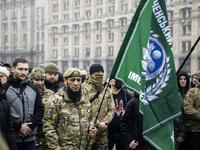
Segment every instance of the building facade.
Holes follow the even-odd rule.
[[[35,67],[41,64],[47,64],[51,62],[56,63],[59,67],[62,73],[71,67],[89,70],[90,65],[94,63],[101,63],[104,67],[106,78],[109,77],[110,72],[132,18],[139,4],[140,0],[2,0],[0,3],[0,13],[1,17],[0,22],[0,42],[1,44],[0,49],[1,59],[6,61],[11,64],[16,57],[23,57],[30,61],[31,67]],[[174,57],[176,69],[178,69],[191,47],[195,42],[200,34],[200,5],[199,0],[166,0],[169,24],[173,43]],[[197,45],[189,60],[186,63],[183,69],[188,72],[193,73],[200,69],[200,47]]]

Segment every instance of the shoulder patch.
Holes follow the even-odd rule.
[[[46,108],[45,111],[45,116],[44,114],[45,119],[52,119],[53,109],[54,108]]]
[[[187,99],[187,95],[185,98],[185,102]]]

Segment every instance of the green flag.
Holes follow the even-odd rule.
[[[176,77],[170,31],[167,18],[165,0],[141,0],[140,4],[132,20],[126,35],[119,52],[110,76],[122,81],[126,87],[140,94],[140,111],[143,115],[143,138],[151,144],[157,149],[170,150],[174,150],[173,123],[173,119],[177,118],[181,114],[178,87]]]

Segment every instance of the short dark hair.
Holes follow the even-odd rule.
[[[29,65],[29,63],[26,59],[22,58],[16,58],[13,63],[13,67],[15,68],[16,67],[18,63],[28,63]]]

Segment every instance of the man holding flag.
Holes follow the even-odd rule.
[[[173,122],[173,119],[177,118],[181,113],[175,69],[174,64],[172,45],[169,26],[168,23],[166,11],[165,1],[161,0],[141,0],[140,4],[134,16],[126,35],[119,52],[111,73],[111,77],[122,81],[126,87],[134,91],[139,94],[139,111],[141,114],[143,119],[142,123],[143,125],[142,134],[143,138],[155,148],[157,149],[170,150],[174,150]]]

